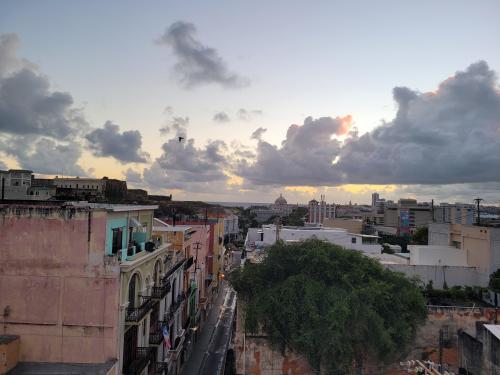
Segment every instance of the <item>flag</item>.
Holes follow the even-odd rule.
[[[168,327],[165,323],[163,326],[162,332],[163,330],[164,346],[168,349],[166,350],[170,350],[171,347],[170,338]]]

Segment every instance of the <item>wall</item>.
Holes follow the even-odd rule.
[[[302,358],[289,353],[283,356],[278,352],[271,349],[263,336],[256,336],[244,335],[243,311],[241,302],[239,299],[237,303],[236,320],[236,330],[234,334],[234,344],[236,367],[236,375],[300,375],[313,374],[306,361]]]
[[[476,266],[482,270],[482,272],[491,273],[496,269],[492,263],[492,253],[490,247],[490,235],[492,228],[473,226],[457,225],[453,227],[460,227],[462,238],[462,248],[469,253],[468,260],[470,265]]]
[[[417,245],[409,245],[408,248],[410,252],[410,264],[415,265],[432,265],[455,266],[467,266],[467,253],[462,250],[447,246]]]
[[[113,229],[122,228],[122,248],[127,248],[128,244],[128,221],[126,213],[114,213],[109,215],[107,222],[106,237],[106,254],[111,255],[112,253],[112,247]]]
[[[434,223],[430,223],[428,229],[428,245],[445,246],[450,246],[450,225],[448,224]]]
[[[325,227],[334,228],[342,228],[347,230],[347,232],[360,234],[362,230],[363,225],[363,221],[361,220],[343,219],[325,219],[323,223],[324,228]]]
[[[459,362],[458,347],[458,330],[462,330],[475,336],[476,325],[478,321],[492,323],[496,321],[496,309],[479,308],[435,307],[430,306],[428,310],[427,320],[418,330],[412,347],[402,361],[421,359],[425,356],[434,362],[439,362],[439,333],[441,329],[444,333],[445,343],[443,350],[443,363],[450,370],[458,373]],[[237,370],[237,374],[260,375],[294,375],[313,374],[312,370],[308,368],[306,361],[290,353],[283,355],[271,349],[267,344],[264,336],[248,336],[244,337],[241,307],[239,307],[235,337],[235,350]],[[362,375],[380,374],[384,375],[405,374],[407,370],[402,370],[399,361],[392,364],[382,366],[378,363],[368,361],[364,365]]]
[[[20,335],[20,361],[100,363],[117,358],[116,344],[118,311],[119,269],[116,259],[105,256],[106,212],[84,208],[65,208],[52,205],[40,205],[31,206],[0,204],[0,236],[2,243],[0,250],[0,310],[10,305],[11,313],[6,320],[6,333]]]
[[[426,284],[432,280],[434,288],[442,288],[445,280],[448,286],[488,286],[489,275],[484,273],[479,272],[475,267],[456,267],[440,266],[418,265],[394,264],[382,264],[386,267],[394,271],[401,272],[410,277],[417,277]]]

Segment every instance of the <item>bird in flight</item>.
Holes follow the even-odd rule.
[[[181,140],[184,140],[184,137],[179,136],[178,139],[179,143],[183,141]]]

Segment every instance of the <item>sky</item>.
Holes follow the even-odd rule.
[[[292,203],[303,203],[323,193],[331,203],[369,202],[372,191],[386,198],[413,197],[424,200],[472,202],[478,195],[491,204],[500,204],[500,94],[497,74],[500,69],[500,3],[496,1],[430,1],[408,2],[386,1],[149,1],[145,3],[133,1],[6,1],[0,2],[0,168],[26,168],[42,175],[88,176],[126,178],[130,186],[148,189],[151,193],[172,194],[177,199],[220,201],[271,202],[281,193]]]

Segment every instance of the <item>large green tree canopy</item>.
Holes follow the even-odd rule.
[[[245,314],[245,329],[251,333],[264,332],[272,346],[282,351],[289,350],[307,358],[312,368],[328,374],[343,374],[348,373],[368,358],[385,362],[397,359],[409,346],[419,324],[425,320],[426,314],[425,300],[415,283],[401,274],[385,269],[375,260],[369,258],[358,252],[317,240],[310,240],[289,246],[279,242],[269,249],[266,258],[260,263],[254,264],[248,263],[241,269],[234,271],[228,278],[243,303]]]

